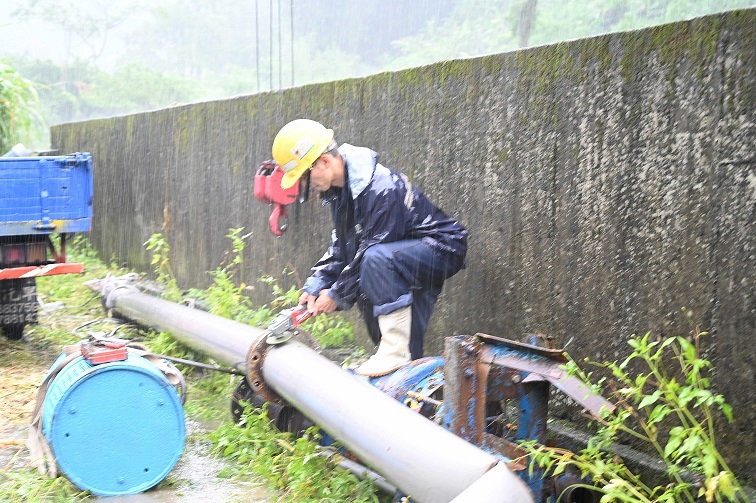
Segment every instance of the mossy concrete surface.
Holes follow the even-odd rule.
[[[152,233],[163,231],[170,239],[173,267],[182,285],[203,286],[228,249],[227,229],[243,226],[254,235],[246,256],[246,278],[279,277],[285,286],[302,283],[311,264],[323,253],[330,231],[329,213],[314,199],[291,208],[286,237],[276,238],[267,229],[270,208],[253,199],[253,177],[260,162],[269,158],[273,135],[289,120],[306,116],[335,129],[338,141],[373,147],[386,165],[402,170],[447,212],[459,218],[470,230],[468,268],[447,282],[427,336],[426,353],[441,353],[445,336],[481,332],[517,339],[525,332],[543,332],[579,359],[612,360],[625,357],[628,335],[650,331],[657,337],[690,334],[694,322],[710,333],[702,339],[704,354],[713,361],[713,383],[734,407],[735,424],[722,428],[720,446],[740,474],[752,478],[756,467],[753,350],[756,333],[756,171],[754,98],[756,94],[756,10],[749,9],[646,29],[376,75],[206,103],[192,104],[125,117],[53,126],[53,147],[65,151],[91,151],[96,165],[93,241],[106,259],[112,257],[144,270],[150,266],[143,244]],[[269,291],[257,284],[256,301],[269,302]]]

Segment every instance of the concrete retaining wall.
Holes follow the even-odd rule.
[[[385,164],[402,170],[447,212],[458,217],[470,230],[468,268],[449,281],[440,299],[426,342],[426,353],[440,353],[445,335],[482,332],[513,338],[536,330],[553,337],[577,358],[614,359],[626,356],[628,335],[652,331],[655,336],[690,334],[693,321],[711,333],[702,339],[705,355],[714,362],[714,382],[734,407],[736,423],[722,431],[722,447],[740,473],[754,476],[754,403],[753,338],[756,334],[756,152],[756,73],[756,9],[657,27],[479,58],[451,61],[414,69],[213,102],[187,105],[131,116],[57,126],[52,129],[53,146],[64,151],[88,150],[94,155],[96,193],[93,240],[106,259],[113,257],[146,271],[150,262],[142,243],[163,228],[171,242],[173,268],[183,285],[206,286],[209,272],[223,260],[228,229],[243,226],[255,234],[246,258],[246,278],[281,277],[284,285],[301,284],[311,264],[323,253],[330,229],[328,212],[314,200],[292,209],[287,236],[275,239],[267,230],[268,208],[254,200],[252,180],[257,164],[270,157],[270,146],[277,129],[298,116],[316,119],[335,129],[338,141],[373,147]],[[268,290],[257,284],[256,301],[269,302]]]

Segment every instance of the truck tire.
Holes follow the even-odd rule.
[[[24,329],[26,324],[21,323],[19,324],[15,324],[1,325],[0,327],[5,337],[10,340],[19,340],[22,338]]]

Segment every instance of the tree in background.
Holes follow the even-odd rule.
[[[91,87],[92,82],[100,71],[90,64],[80,60],[64,64],[56,63],[50,60],[31,60],[27,58],[14,57],[10,60],[12,65],[31,82],[33,82],[39,96],[41,112],[44,116],[48,124],[56,124],[78,120],[86,118],[82,111],[84,97]]]
[[[248,94],[429,64],[443,60],[471,57],[651,25],[756,5],[756,0],[418,0],[255,0],[241,3],[231,0],[152,0],[124,0],[114,3],[109,0],[18,0],[24,6],[13,14],[20,24],[30,20],[43,21],[51,30],[34,31],[32,35],[47,42],[57,36],[66,52],[62,62],[10,54],[14,67],[37,87],[46,120],[52,124],[150,110],[174,104]]]
[[[90,115],[120,115],[150,110],[197,101],[203,96],[203,86],[201,81],[172,74],[164,73],[135,64],[119,67],[114,73],[101,72],[93,79],[91,88],[82,98],[85,114]]]
[[[447,59],[454,59],[505,52],[524,47],[529,47],[624,30],[635,29],[756,5],[756,0],[500,0],[493,2],[489,0],[457,0],[451,15],[438,21],[431,21],[420,33],[393,41],[400,54],[387,65],[393,69],[412,67]]]
[[[17,143],[24,142],[27,146],[39,144],[44,123],[39,112],[39,100],[36,92],[32,84],[8,64],[0,62],[0,155],[8,151]]]
[[[518,27],[519,41],[519,47],[524,48],[529,46],[530,34],[532,29],[535,12],[537,5],[537,0],[526,0],[520,10]]]
[[[48,61],[17,59],[13,60],[16,68],[34,83],[39,95],[42,113],[49,124],[53,124],[133,113],[161,108],[177,104],[197,101],[205,96],[203,83],[198,80],[157,71],[135,64],[121,66],[112,72],[101,71],[89,63],[79,60],[63,65]]]
[[[73,61],[81,58],[81,53],[85,54],[84,59],[96,67],[108,44],[112,31],[140,9],[142,0],[130,0],[126,2],[113,2],[109,0],[27,0],[27,2],[12,13],[12,16],[19,20],[32,19],[48,22],[64,32],[63,43],[65,51],[64,67]],[[78,55],[74,53],[74,49],[84,48],[83,53],[80,49]]]

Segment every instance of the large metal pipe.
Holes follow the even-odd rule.
[[[264,330],[184,306],[153,296],[141,293],[138,288],[128,281],[120,278],[106,278],[90,285],[94,289],[99,290],[107,308],[116,310],[121,316],[160,331],[170,332],[173,337],[182,343],[225,365],[231,366],[242,372],[246,372],[246,354],[251,344],[263,336]]]
[[[305,345],[294,340],[282,344],[267,347],[262,370],[263,378],[268,386],[342,443],[359,458],[416,501],[430,503],[449,502],[472,486],[495,466],[502,479],[495,486],[500,494],[488,494],[484,502],[533,502],[532,495],[525,484],[494,456],[478,448],[402,405],[372,386],[365,380],[344,370]],[[156,329],[169,332],[180,341],[210,356],[219,362],[244,370],[248,348],[259,345],[264,333],[261,329],[235,322],[141,293],[136,288],[115,284],[103,284],[102,292],[107,307],[115,310],[123,316]]]
[[[347,372],[301,343],[291,342],[271,348],[266,355],[263,370],[265,381],[285,399],[344,444],[364,462],[373,467],[415,500],[425,502],[449,502],[479,479],[498,463],[496,458],[409,409],[372,386],[366,381]],[[512,478],[506,501],[528,501],[529,491],[520,480],[507,469]],[[517,497],[516,489],[521,486],[523,498]],[[285,373],[279,372],[282,368],[288,369]]]
[[[451,503],[477,503],[493,501],[517,501],[506,496],[510,494],[511,488],[520,480],[504,463],[500,462],[461,493],[453,499]],[[495,499],[491,498],[495,495]]]

